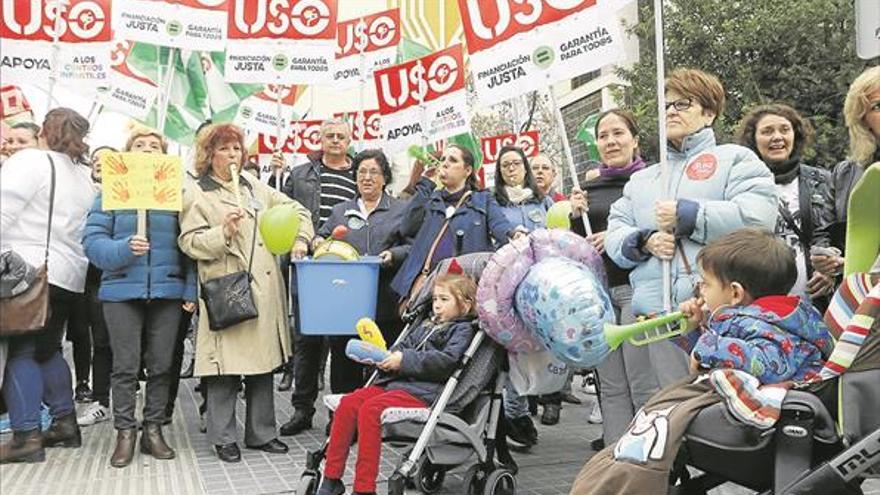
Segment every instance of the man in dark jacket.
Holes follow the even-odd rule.
[[[336,119],[325,121],[321,127],[321,137],[322,151],[309,155],[310,163],[293,168],[282,189],[285,194],[304,205],[310,212],[315,232],[320,230],[336,204],[353,199],[356,195],[356,184],[347,152],[350,142],[350,130],[348,124],[341,120]],[[320,336],[303,336],[295,326],[294,331],[294,344],[293,372],[295,387],[291,400],[295,410],[292,418],[281,427],[281,435],[295,435],[312,427],[312,420],[315,410],[314,404],[318,394],[318,376],[322,363],[324,338]],[[362,385],[363,377],[358,366],[338,366],[331,373],[331,392],[336,393],[345,393],[353,391]],[[329,337],[332,360],[347,360],[344,351],[346,337]],[[294,276],[289,283],[294,305],[292,310],[296,316],[296,285]]]

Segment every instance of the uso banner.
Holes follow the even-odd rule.
[[[277,134],[278,124],[278,112],[277,99],[278,91],[281,91],[281,99],[282,109],[281,114],[282,122],[290,122],[294,115],[293,107],[298,97],[300,87],[292,85],[270,85],[262,91],[244,99],[239,105],[237,113],[234,119],[235,124],[250,131],[254,131],[260,134]]]
[[[354,141],[365,141],[383,139],[381,124],[381,115],[379,109],[373,109],[363,111],[363,119],[358,111],[344,112],[333,113],[334,118],[340,118],[352,125],[352,135]]]
[[[226,43],[227,19],[227,0],[126,0],[115,3],[113,24],[116,38],[142,42],[157,45],[206,51],[223,51]]]
[[[458,44],[420,58],[374,72],[374,79],[382,118],[381,125],[386,141],[386,147],[393,152],[421,142],[423,137],[429,141],[435,141],[469,131],[469,120],[464,81],[464,71],[462,47]]]
[[[395,64],[398,45],[400,38],[400,18],[399,9],[392,9],[365,17],[338,23],[336,58],[334,68],[334,84],[341,89],[356,85],[363,78],[371,78],[373,71]],[[365,69],[363,77],[360,72],[362,64]]]
[[[54,68],[58,84],[74,86],[81,91],[96,92],[99,86],[107,86],[110,64],[111,16],[111,0],[67,0],[58,14],[55,0],[2,0],[3,11],[0,23],[0,38],[2,42],[2,53],[0,57],[0,77],[4,84],[22,83],[46,85]],[[59,29],[59,48],[56,68],[51,67],[53,59],[53,41],[57,16]]]
[[[227,82],[250,83],[302,84],[320,84],[333,82],[333,64],[335,57],[337,30],[337,0],[293,0],[282,2],[275,0],[228,0],[228,37],[225,67],[225,78]]]
[[[609,6],[596,7],[596,0],[538,0],[526,3],[513,0],[458,0],[464,32],[467,42],[476,91],[481,104],[490,105],[617,62],[623,57],[622,37],[619,32],[616,8]]]
[[[101,101],[106,107],[139,120],[146,120],[158,96],[158,88],[151,80],[136,73],[127,65],[127,57],[134,43],[127,41],[116,41],[111,52],[111,66],[108,89],[101,97]]]
[[[321,134],[320,130],[323,120],[297,120],[289,122],[287,138],[281,149],[283,153],[306,154],[321,150]],[[270,154],[275,151],[277,140],[274,132],[267,134],[260,134],[258,141],[258,154]]]
[[[489,137],[481,138],[481,147],[484,165],[497,163],[498,153],[503,146],[513,145],[522,149],[527,157],[535,157],[539,152],[539,139],[537,130],[530,130],[518,135],[514,134],[503,134]]]

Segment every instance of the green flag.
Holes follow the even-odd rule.
[[[596,161],[600,160],[600,156],[597,145],[595,133],[595,127],[600,113],[595,113],[586,117],[582,123],[578,126],[575,137],[586,145],[589,158]]]
[[[397,56],[396,63],[399,64],[407,61],[425,56],[433,52],[430,48],[420,44],[408,38],[401,37],[397,50]]]

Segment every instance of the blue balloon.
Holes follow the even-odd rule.
[[[615,315],[609,295],[600,278],[585,265],[566,258],[554,257],[545,259],[533,265],[518,287],[515,296],[516,308],[525,325],[553,354],[566,363],[578,368],[593,367],[608,355],[609,349],[603,331],[605,322],[614,323]]]

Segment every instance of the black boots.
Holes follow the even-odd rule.
[[[45,452],[43,446],[43,437],[39,428],[23,432],[14,432],[12,440],[4,444],[0,445],[0,464],[15,462],[23,462],[32,463],[45,461]]]
[[[290,421],[281,426],[280,430],[281,436],[288,436],[295,435],[301,432],[312,428],[312,417],[315,411],[307,412],[297,409]]]
[[[80,429],[77,423],[75,410],[67,415],[54,419],[49,429],[43,433],[43,447],[47,448],[56,446],[72,448],[81,448],[82,442]]]

